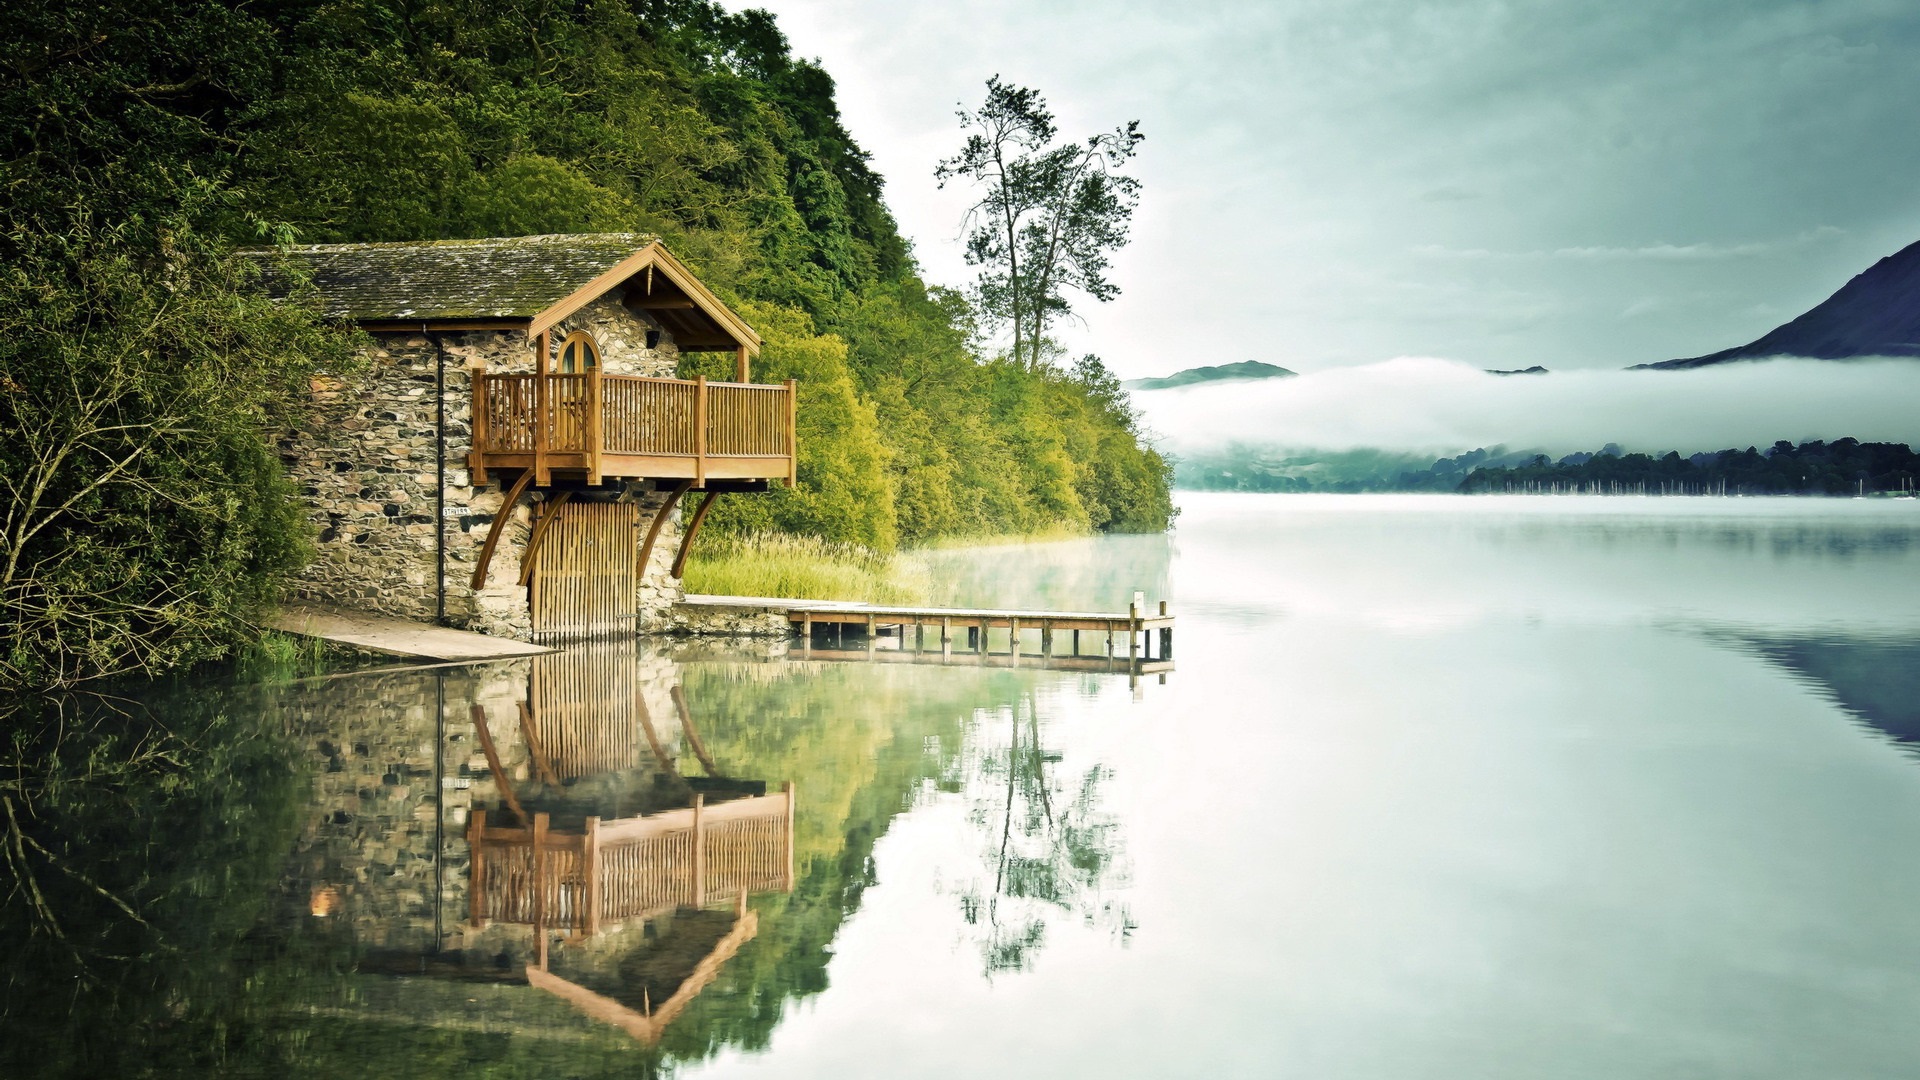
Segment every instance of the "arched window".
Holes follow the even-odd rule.
[[[597,345],[586,331],[578,331],[567,336],[562,342],[558,369],[560,373],[587,373],[598,369],[600,361]]]

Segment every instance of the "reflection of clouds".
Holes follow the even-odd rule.
[[[1442,634],[1480,622],[1538,616],[1586,621],[1713,620],[1795,628],[1835,624],[1860,628],[1920,625],[1920,503],[1842,500],[1641,499],[1588,497],[1339,496],[1186,495],[1178,608],[1197,622],[1248,628],[1281,616],[1317,617],[1405,634]]]

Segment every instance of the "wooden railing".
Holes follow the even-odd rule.
[[[583,469],[595,480],[601,475],[674,477],[703,480],[709,475],[734,478],[794,479],[796,383],[771,385],[723,383],[594,374],[475,374],[474,379],[474,468],[530,466],[536,469]]]
[[[743,894],[793,888],[793,785],[787,784],[782,792],[707,805],[698,797],[691,808],[609,822],[590,817],[583,832],[550,831],[546,814],[535,814],[532,827],[489,827],[485,811],[476,810],[469,820],[468,837],[471,846],[470,915],[476,925],[492,920],[593,934],[606,922],[652,918],[684,906],[697,907]]]

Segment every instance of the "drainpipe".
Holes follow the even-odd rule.
[[[434,514],[436,530],[436,605],[435,624],[447,625],[446,604],[446,518],[445,514],[446,460],[445,346],[441,337],[428,331],[427,324],[422,322],[422,333],[434,344],[436,359],[436,481]]]

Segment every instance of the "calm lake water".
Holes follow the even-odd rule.
[[[7,905],[6,1075],[217,1072],[285,1076],[1294,1076],[1324,1078],[1913,1077],[1920,1062],[1920,501],[1187,494],[1175,534],[950,551],[928,557],[956,603],[1116,610],[1137,590],[1174,605],[1177,670],[1162,680],[1096,672],[803,659],[783,643],[649,643],[484,667],[354,675],[278,687],[171,687],[113,708],[162,721],[197,754],[182,779],[119,782],[88,765],[90,704],[71,706],[36,836],[66,861],[41,873],[64,937]],[[699,792],[709,815],[754,816],[758,847],[714,848],[704,915],[669,895],[684,865],[644,871],[663,913],[553,944],[549,968],[603,1003],[598,1021],[523,980],[533,934],[503,906],[487,928],[472,927],[472,817],[517,829],[510,802],[577,838],[587,817],[667,822]],[[517,863],[496,851],[482,894],[510,907]],[[606,1019],[609,1009],[659,1023],[650,1048]],[[564,923],[589,901],[555,893],[544,917]],[[88,889],[140,898],[141,924]]]

